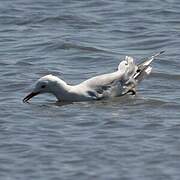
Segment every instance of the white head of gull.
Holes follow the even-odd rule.
[[[46,93],[51,93],[56,97],[58,101],[69,102],[82,101],[99,100],[108,97],[122,96],[130,92],[135,95],[136,91],[136,87],[139,83],[145,76],[150,74],[151,70],[152,69],[150,65],[154,58],[164,52],[164,51],[158,53],[151,57],[146,59],[142,64],[136,65],[132,57],[126,56],[125,60],[120,63],[116,72],[96,76],[85,81],[77,85],[69,85],[64,81],[57,77],[52,75],[47,75],[39,79],[35,85],[33,91],[24,98],[22,102],[27,102],[33,97],[39,94]]]

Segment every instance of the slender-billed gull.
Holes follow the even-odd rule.
[[[150,65],[154,58],[163,53],[165,51],[161,51],[160,53],[155,54],[155,55],[145,59],[145,61],[140,64],[136,65],[132,57],[128,56],[119,64],[117,71],[114,72],[93,77],[77,85],[70,85],[65,82],[59,78],[55,76],[51,75],[47,75],[40,78],[37,82],[32,92],[23,99],[23,102],[27,102],[33,97],[39,94],[46,93],[51,93],[56,97],[58,101],[68,102],[98,100],[109,97],[113,97],[120,96],[130,93],[135,94],[137,85],[143,80],[145,76],[150,74],[152,68]]]

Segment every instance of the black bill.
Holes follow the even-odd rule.
[[[39,94],[39,92],[35,92],[37,93],[33,92],[29,94],[23,99],[24,104],[26,102],[27,102],[33,97]]]

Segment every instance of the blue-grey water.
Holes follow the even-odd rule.
[[[0,180],[88,180],[92,179],[107,180],[179,180],[180,176],[180,69],[180,0],[154,0],[150,1],[140,0],[50,0],[7,0],[0,2]],[[34,82],[42,76],[50,73],[56,75],[70,83],[75,84],[93,76],[114,71],[121,60],[127,55],[132,55],[138,63],[141,58],[154,54],[162,50],[167,51],[153,62],[153,71],[150,77],[143,82],[139,87],[137,96],[120,98],[95,102],[87,102],[61,105],[57,103],[54,97],[49,95],[41,95],[33,99],[30,104],[25,104],[21,101],[30,90]]]

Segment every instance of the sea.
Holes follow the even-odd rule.
[[[0,180],[7,180],[180,180],[180,175],[180,0],[174,0],[46,0],[1,0],[0,5]],[[41,77],[48,74],[53,74],[71,84],[77,84],[96,75],[113,72],[121,61],[128,55],[134,58],[136,63],[140,63],[143,58],[148,57],[162,50],[166,52],[154,60],[152,74],[138,86],[137,95],[120,97],[99,101],[68,103],[58,103],[53,95],[45,94],[35,97],[28,103],[23,103],[22,99],[31,91],[35,82]]]

